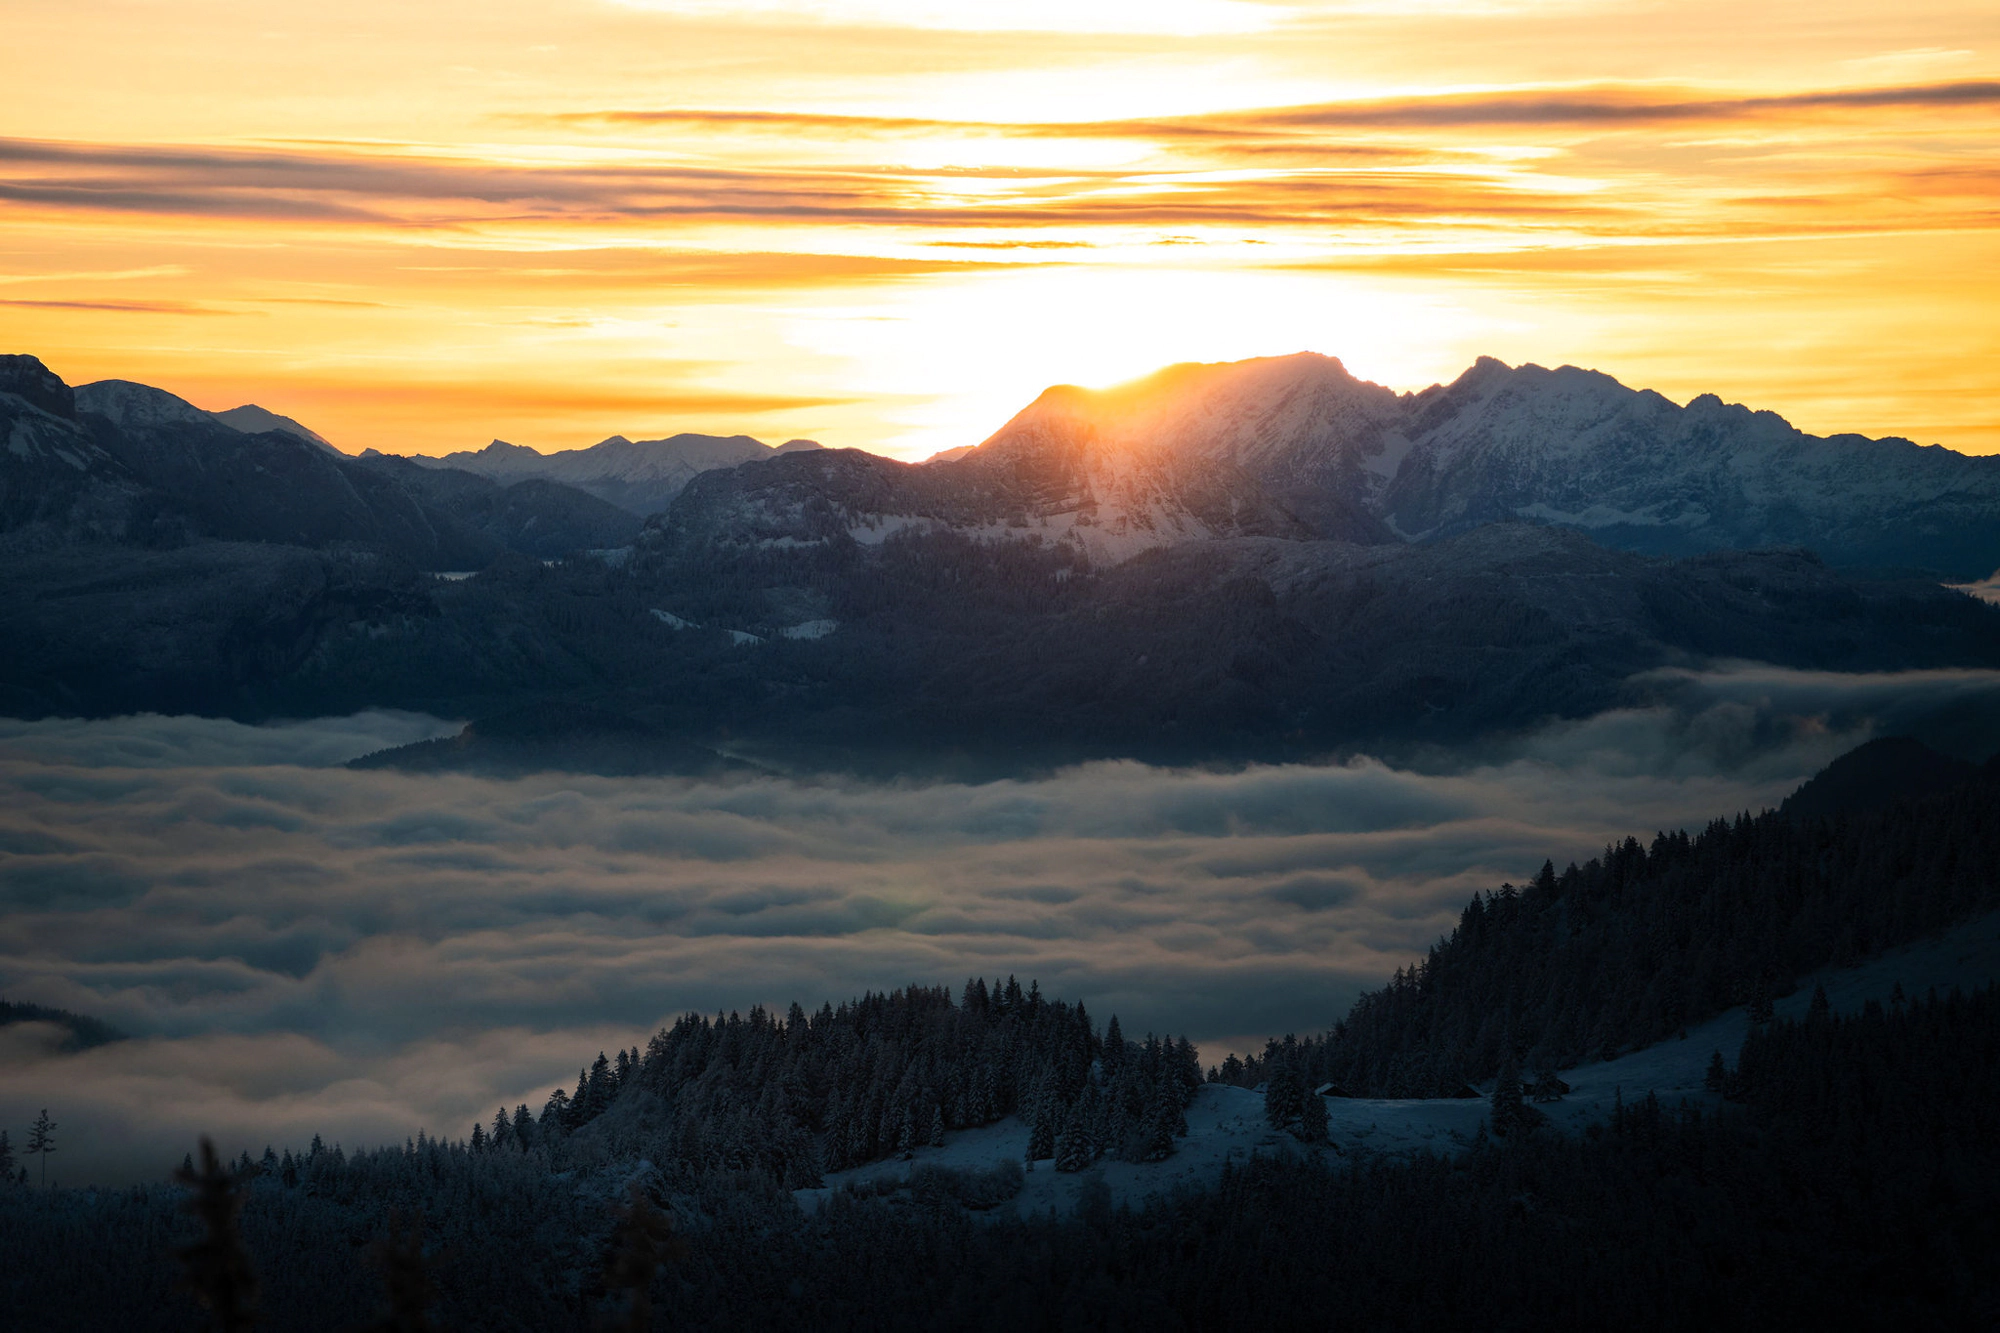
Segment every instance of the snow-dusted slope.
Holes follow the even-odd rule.
[[[1117,1202],[1140,1203],[1147,1195],[1214,1182],[1226,1162],[1243,1163],[1251,1154],[1301,1156],[1452,1154],[1470,1143],[1491,1111],[1486,1098],[1409,1100],[1327,1098],[1330,1143],[1313,1149],[1267,1126],[1261,1094],[1232,1087],[1207,1084],[1187,1112],[1189,1132],[1166,1162],[1143,1164],[1106,1160],[1084,1173],[1057,1173],[1046,1160],[1028,1175],[1022,1193],[997,1212],[1072,1212],[1085,1182],[1101,1177]],[[1748,1028],[1746,1012],[1738,1007],[1690,1030],[1689,1035],[1622,1056],[1561,1071],[1572,1091],[1560,1101],[1539,1105],[1555,1127],[1568,1133],[1608,1120],[1617,1100],[1637,1101],[1654,1092],[1670,1107],[1684,1100],[1713,1104],[1704,1082],[1709,1056],[1719,1050],[1732,1065]],[[1990,915],[1848,969],[1831,969],[1802,979],[1798,990],[1774,1005],[1779,1018],[1803,1019],[1814,987],[1823,984],[1835,1013],[1858,1012],[1869,1000],[1887,1004],[1898,984],[1909,997],[1956,986],[1970,990],[2000,981],[2000,915]],[[1011,1116],[990,1126],[948,1135],[943,1148],[918,1148],[910,1161],[886,1161],[828,1175],[826,1188],[796,1192],[808,1209],[838,1189],[899,1178],[926,1164],[979,1171],[1023,1158],[1028,1138],[1027,1125]]]
[[[1174,524],[1186,535],[1306,535],[1370,542],[1390,537],[1364,504],[1378,493],[1408,444],[1396,430],[1404,409],[1394,392],[1352,378],[1336,359],[1306,353],[1227,364],[1176,366],[1136,383],[1098,392],[1064,385],[1050,389],[956,465],[969,470],[1039,472],[1061,482],[1060,498],[1099,508],[1100,527]]]
[[[78,386],[75,391],[76,406],[80,412],[96,414],[127,428],[146,428],[170,425],[213,425],[215,420],[211,415],[167,391],[134,382],[111,379]]]
[[[1404,396],[1354,378],[1334,359],[1303,353],[1235,363],[1179,366],[1111,391],[1051,388],[977,449],[935,468],[1008,469],[1045,478],[1044,514],[1080,507],[1136,524],[1148,516],[1165,541],[1240,532],[1231,515],[1258,510],[1260,532],[1281,534],[1267,512],[1274,505],[1316,536],[1366,542],[1440,537],[1498,520],[1521,519],[1584,529],[1607,546],[1664,554],[1803,545],[1838,564],[1921,569],[1971,578],[2000,567],[2000,458],[1976,458],[1896,439],[1807,436],[1780,418],[1703,395],[1684,407],[1591,370],[1508,365],[1485,357],[1451,384]]]
[[[866,545],[913,527],[946,528],[981,539],[1025,538],[1074,545],[1099,564],[1114,564],[1154,548],[1245,536],[1383,542],[1396,540],[1380,520],[1346,497],[1349,490],[1379,488],[1380,458],[1398,457],[1407,444],[1380,427],[1399,401],[1390,391],[1356,381],[1330,358],[1307,355],[1217,367],[1177,367],[1135,385],[1100,392],[1063,385],[1049,389],[981,445],[910,466],[855,451],[837,451],[704,479],[664,521],[668,527],[743,541],[810,542],[844,534]]]
[[[1975,458],[1895,439],[1807,436],[1776,415],[1700,396],[1682,408],[1653,392],[1631,390],[1605,374],[1573,368],[1509,367],[1488,357],[1449,386],[1432,388],[1408,401],[1409,452],[1376,504],[1402,535],[1417,538],[1445,534],[1496,519],[1517,517],[1584,528],[1609,545],[1668,553],[1790,545],[1811,547],[1836,563],[1915,566],[1978,575],[2000,564],[2000,459]]]
[[[78,422],[76,394],[35,357],[0,355],[0,533],[14,534],[8,545],[84,537],[115,539],[124,535],[142,489],[128,471],[99,445]]]

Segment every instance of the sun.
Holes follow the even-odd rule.
[[[1498,322],[1494,317],[1428,294],[1326,275],[1221,269],[1048,265],[888,292],[865,304],[800,313],[788,333],[795,346],[841,363],[840,376],[878,400],[905,404],[891,414],[900,430],[868,447],[906,460],[981,441],[1050,385],[1065,383],[1100,389],[1138,379],[1175,362],[1236,360],[1312,350],[1340,358],[1352,373],[1398,388],[1419,387],[1457,374]]]

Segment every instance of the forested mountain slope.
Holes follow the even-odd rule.
[[[202,1195],[241,1213],[203,1249],[184,1187],[85,1192],[0,1186],[0,1299],[23,1326],[88,1330],[191,1329],[209,1326],[183,1280],[253,1297],[267,1327],[350,1329],[375,1316],[391,1327],[580,1330],[630,1318],[642,1290],[655,1316],[628,1326],[705,1329],[1188,1328],[1436,1329],[1469,1327],[1687,1329],[1985,1327],[2000,1304],[1987,1255],[2000,1238],[1990,1200],[2000,1185],[2000,1142],[1984,1128],[2000,1086],[2000,989],[1768,1026],[1749,1037],[1728,1074],[1735,1105],[1669,1107],[1638,1092],[1592,1132],[1483,1138],[1452,1156],[1312,1158],[1254,1155],[1208,1188],[1172,1191],[1122,1209],[1088,1182],[1073,1213],[1006,1210],[1006,1173],[917,1172],[902,1190],[839,1191],[806,1213],[758,1167],[666,1176],[630,1160],[550,1171],[548,1153],[419,1138],[400,1148],[350,1153],[326,1144],[207,1176]]]
[[[1114,1018],[1101,1036],[1081,1005],[1050,999],[1009,979],[1004,985],[969,980],[957,1004],[948,990],[912,987],[806,1013],[797,1003],[782,1020],[757,1007],[747,1017],[689,1015],[656,1035],[648,1046],[580,1071],[575,1095],[557,1092],[538,1118],[500,1108],[489,1136],[475,1129],[475,1140],[524,1149],[548,1134],[568,1136],[562,1151],[579,1161],[642,1158],[691,1176],[713,1168],[759,1168],[789,1189],[818,1186],[823,1170],[838,1170],[942,1141],[945,1134],[1018,1114],[1034,1128],[1031,1158],[1054,1159],[1061,1170],[1077,1170],[1106,1155],[1147,1162],[1172,1155],[1175,1135],[1187,1132],[1183,1110],[1202,1082],[1194,1049],[1185,1039],[1126,1042]]]
[[[1512,1063],[1531,1073],[1562,1068],[1660,1041],[1733,1005],[1749,1004],[1754,1014],[1812,969],[1850,963],[2000,906],[2000,767],[1991,765],[1948,789],[1822,815],[1782,811],[1713,821],[1698,834],[1660,833],[1649,847],[1632,838],[1558,874],[1548,863],[1532,882],[1476,896],[1451,934],[1382,989],[1367,994],[1325,1035],[1273,1042],[1262,1055],[1220,1074],[1240,1084],[1281,1077],[1313,1087],[1329,1081],[1358,1096],[1445,1096]]]
[[[1176,1147],[1175,1118],[1196,1094],[1190,1047],[1096,1031],[1082,1007],[975,979],[960,995],[918,986],[818,1010],[684,1018],[614,1061],[602,1057],[535,1114],[520,1105],[469,1136],[352,1152],[317,1141],[190,1175],[213,1217],[236,1216],[200,1249],[185,1187],[83,1192],[0,1186],[0,1300],[29,1327],[145,1329],[201,1326],[180,1277],[240,1299],[252,1274],[265,1320],[288,1329],[350,1328],[375,1312],[446,1328],[584,1328],[630,1314],[642,1289],[667,1326],[692,1328],[1171,1327],[1458,1328],[1520,1310],[1519,1327],[1705,1329],[1784,1325],[1977,1327],[2000,1310],[1991,1264],[2000,1145],[1985,1129],[2000,1083],[2000,990],[1911,997],[1758,1025],[1714,1077],[1727,1099],[1669,1108],[1637,1087],[1574,1137],[1521,1120],[1502,1138],[1477,1132],[1442,1155],[1376,1156],[1357,1133],[1340,1150],[1254,1153],[1207,1184],[1116,1208],[1092,1162],[1145,1159]],[[1698,836],[1627,842],[1588,866],[1478,899],[1451,938],[1321,1041],[1276,1043],[1254,1066],[1268,1110],[1308,1067],[1351,1079],[1422,1075],[1448,1053],[1542,1040],[1594,1012],[1620,1037],[1640,1041],[1672,1022],[1673,980],[1748,965],[1751,1002],[1818,960],[1869,952],[1993,906],[2000,801],[1986,776],[1885,809],[1716,822]],[[792,1190],[833,1166],[902,1153],[1011,1111],[1032,1123],[1028,1158],[1085,1181],[1071,1213],[1014,1210],[1021,1170],[917,1168],[904,1179],[837,1190],[807,1213]]]

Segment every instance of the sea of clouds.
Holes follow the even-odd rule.
[[[132,1039],[67,1055],[44,1025],[0,1027],[0,1123],[17,1142],[43,1106],[61,1126],[50,1175],[74,1183],[157,1179],[205,1132],[231,1153],[310,1141],[399,1142],[421,1128],[458,1137],[500,1105],[540,1104],[600,1050],[639,1044],[675,1014],[839,1000],[865,990],[1013,974],[1140,1031],[1187,1032],[1211,1060],[1285,1032],[1318,1030],[1449,929],[1470,894],[1599,852],[1607,841],[1772,806],[1829,759],[1874,734],[1913,733],[1978,752],[2000,707],[2000,672],[1837,676],[1751,667],[1674,676],[1671,705],[1562,723],[1480,752],[1212,772],[1101,762],[1034,779],[968,785],[748,778],[723,782],[551,774],[515,780],[345,770],[347,758],[455,729],[432,718],[377,713],[265,727],[180,716],[0,723],[0,995],[96,1015]]]

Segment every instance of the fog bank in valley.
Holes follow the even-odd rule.
[[[549,774],[516,780],[344,770],[345,758],[454,729],[433,719],[379,713],[262,728],[190,717],[0,723],[0,994],[102,1017],[132,1039],[67,1055],[38,1024],[0,1028],[0,1123],[17,1140],[42,1106],[63,1126],[50,1174],[72,1183],[158,1178],[205,1131],[232,1153],[309,1141],[397,1142],[421,1128],[458,1137],[501,1104],[540,1103],[600,1049],[638,1044],[677,1013],[839,1000],[866,989],[1014,974],[1141,1031],[1188,1032],[1210,1060],[1273,1035],[1320,1028],[1449,928],[1470,893],[1599,851],[1607,841],[1775,804],[1822,763],[1871,735],[1910,732],[1976,749],[1990,741],[1972,723],[2000,714],[2000,673],[1960,672],[1846,677],[1749,667],[1677,677],[1674,705],[1556,725],[1479,754],[1209,772],[1101,762],[1034,780],[928,785],[751,778],[722,782]]]

